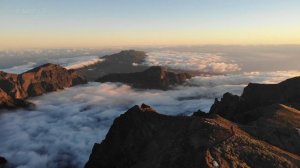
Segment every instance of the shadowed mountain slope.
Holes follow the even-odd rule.
[[[171,86],[176,85],[183,84],[186,80],[192,78],[190,77],[192,76],[187,73],[178,73],[178,74],[171,72],[167,71],[167,69],[159,66],[153,66],[142,72],[128,73],[114,74],[110,74],[96,80],[96,81],[101,82],[120,82],[128,84],[136,88],[151,89],[160,89],[165,90],[170,89]]]
[[[95,144],[90,158],[85,167],[88,168],[141,168],[190,168],[209,167],[207,168],[220,167],[224,168],[231,167],[254,167],[258,168],[273,167],[293,167],[295,168],[300,166],[300,157],[280,149],[262,141],[255,139],[242,130],[236,125],[229,121],[217,115],[197,115],[189,117],[179,116],[168,116],[160,114],[147,105],[135,106],[115,120],[106,137],[100,144]]]

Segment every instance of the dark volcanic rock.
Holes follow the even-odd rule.
[[[262,115],[258,113],[249,113],[247,112],[257,108],[274,104],[285,104],[299,106],[300,98],[300,77],[294,77],[296,78],[289,79],[278,84],[254,84],[250,83],[244,90],[243,94],[240,97],[235,95],[231,95],[230,93],[226,93],[220,101],[216,100],[214,104],[211,108],[210,113],[218,114],[226,118],[237,122],[246,123],[254,121]]]
[[[211,114],[217,114],[232,121],[242,124],[242,128],[249,133],[257,138],[264,140],[271,144],[275,145],[290,152],[300,155],[300,134],[299,130],[300,126],[300,113],[299,109],[300,89],[300,76],[295,78],[289,79],[278,84],[249,84],[244,90],[242,96],[238,96],[226,93],[220,101],[216,100],[210,111]]]
[[[115,120],[106,137],[100,144],[95,144],[85,168],[181,168],[218,167],[222,168],[237,167],[254,167],[258,168],[269,167],[300,167],[300,157],[289,153],[266,143],[253,138],[243,131],[237,126],[229,121],[222,118],[217,115],[209,118],[193,116],[189,117],[179,116],[170,116],[162,115],[158,113],[150,107],[144,105],[141,107],[135,106],[119,117]]]
[[[4,168],[5,164],[6,166],[7,160],[5,158],[0,156],[0,168]]]
[[[107,75],[96,80],[98,82],[120,82],[128,84],[136,88],[151,89],[160,89],[164,90],[168,89],[173,85],[183,84],[186,80],[192,78],[190,77],[192,76],[187,73],[181,73],[177,74],[172,72],[168,72],[167,69],[159,66],[154,66],[142,72],[131,73],[111,74]]]
[[[26,107],[32,104],[25,101],[26,98],[41,95],[45,93],[54,91],[73,86],[80,84],[84,84],[88,82],[73,70],[68,70],[58,65],[52,64],[46,64],[41,66],[40,66],[28,71],[18,75],[16,74],[11,74],[3,72],[0,72],[0,98],[1,96],[0,105],[3,108]]]

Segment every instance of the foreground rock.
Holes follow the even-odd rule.
[[[250,114],[249,111],[253,110],[259,107],[262,107],[274,104],[284,104],[298,108],[300,107],[300,77],[294,77],[296,78],[289,79],[278,84],[254,84],[250,83],[244,90],[243,94],[240,96],[233,95],[229,93],[224,94],[223,99],[222,97],[221,101],[216,100],[210,111],[211,113],[218,114],[228,119],[238,122],[242,123],[246,123],[257,120],[258,118],[262,116],[259,112],[253,111]]]
[[[182,84],[188,79],[192,78],[190,77],[192,76],[187,73],[178,73],[178,74],[171,72],[167,71],[167,69],[159,66],[153,66],[142,72],[129,73],[111,74],[107,75],[96,80],[98,82],[120,82],[128,84],[132,86],[132,87],[146,89],[159,89],[166,90],[171,88],[172,86]]]
[[[0,156],[0,168],[4,168],[7,162],[7,160],[3,157]]]
[[[242,96],[238,96],[226,93],[220,101],[216,100],[210,111],[211,114],[217,114],[223,117],[238,123],[243,124],[241,128],[257,138],[264,140],[271,144],[275,145],[281,148],[294,153],[300,155],[300,114],[299,108],[300,90],[300,77],[289,79],[278,84],[274,84],[270,85],[266,84],[250,84],[246,87]]]
[[[300,157],[273,146],[267,143],[255,139],[242,130],[236,125],[231,122],[216,115],[206,115],[202,114],[189,117],[179,116],[176,117],[163,115],[158,113],[149,106],[144,105],[141,107],[135,106],[119,117],[115,120],[106,137],[100,144],[95,144],[89,159],[85,167],[88,168],[180,168],[192,168],[207,167],[211,168],[222,167],[251,167],[262,168],[266,167],[271,168],[295,167],[300,167]]]
[[[63,89],[67,87],[71,87],[80,84],[85,84],[87,81],[79,75],[73,70],[67,70],[59,65],[51,64],[46,64],[28,71],[21,74],[13,74],[2,72],[0,72],[0,108],[4,108],[25,107],[31,104],[24,100],[29,97],[37,96],[41,95],[45,93],[51,92]]]

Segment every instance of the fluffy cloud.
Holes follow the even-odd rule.
[[[146,59],[146,64],[151,65],[157,65],[166,66],[172,68],[188,70],[207,72],[220,73],[226,73],[238,71],[240,70],[240,67],[236,64],[231,61],[226,59],[219,54],[204,53],[188,52],[165,51],[162,51],[158,52],[151,52],[147,53],[148,57]]]
[[[61,60],[60,59],[60,64],[65,66],[66,69],[78,69],[86,66],[91,65],[104,61],[104,59],[101,59],[97,56],[86,56],[84,57],[67,58],[65,58]],[[63,60],[63,64],[62,62]]]
[[[16,73],[18,74],[29,70],[32,69],[37,66],[43,64],[47,62],[58,64],[68,69],[77,69],[86,66],[98,63],[99,62],[101,62],[105,59],[100,59],[99,56],[75,56],[77,57],[61,58],[48,58],[47,61],[37,62],[28,62],[22,65],[14,66],[4,69],[0,69],[0,70],[11,73]]]

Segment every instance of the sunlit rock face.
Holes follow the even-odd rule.
[[[167,71],[167,69],[163,67],[157,66],[153,66],[142,72],[131,73],[117,74],[113,74],[107,75],[97,80],[99,82],[120,82],[128,84],[136,88],[151,89],[157,89],[166,90],[171,88],[172,86],[177,85],[183,84],[186,80],[191,78],[191,75],[187,73],[175,73]]]
[[[41,95],[41,94],[53,91],[64,89],[64,88],[86,83],[85,79],[81,77],[74,71],[73,70],[69,71],[62,67],[58,65],[52,64],[46,64],[21,74],[18,77],[18,81],[29,97]]]
[[[106,137],[100,144],[95,144],[92,151],[90,158],[85,167],[88,168],[136,168],[140,167],[147,168],[179,168],[186,167],[190,168],[207,167],[211,168],[218,167],[229,167],[234,164],[237,167],[295,167],[299,166],[299,158],[291,154],[287,154],[283,151],[268,144],[252,138],[233,123],[217,115],[197,115],[188,117],[186,116],[168,116],[160,114],[150,107],[146,105],[134,106],[115,120]]]
[[[13,107],[22,106],[28,104],[23,100],[29,97],[38,96],[48,92],[64,89],[64,88],[87,83],[87,81],[79,75],[73,70],[68,70],[58,65],[52,64],[46,64],[20,74],[13,74],[2,72],[0,72],[0,87],[1,105],[4,107]]]

